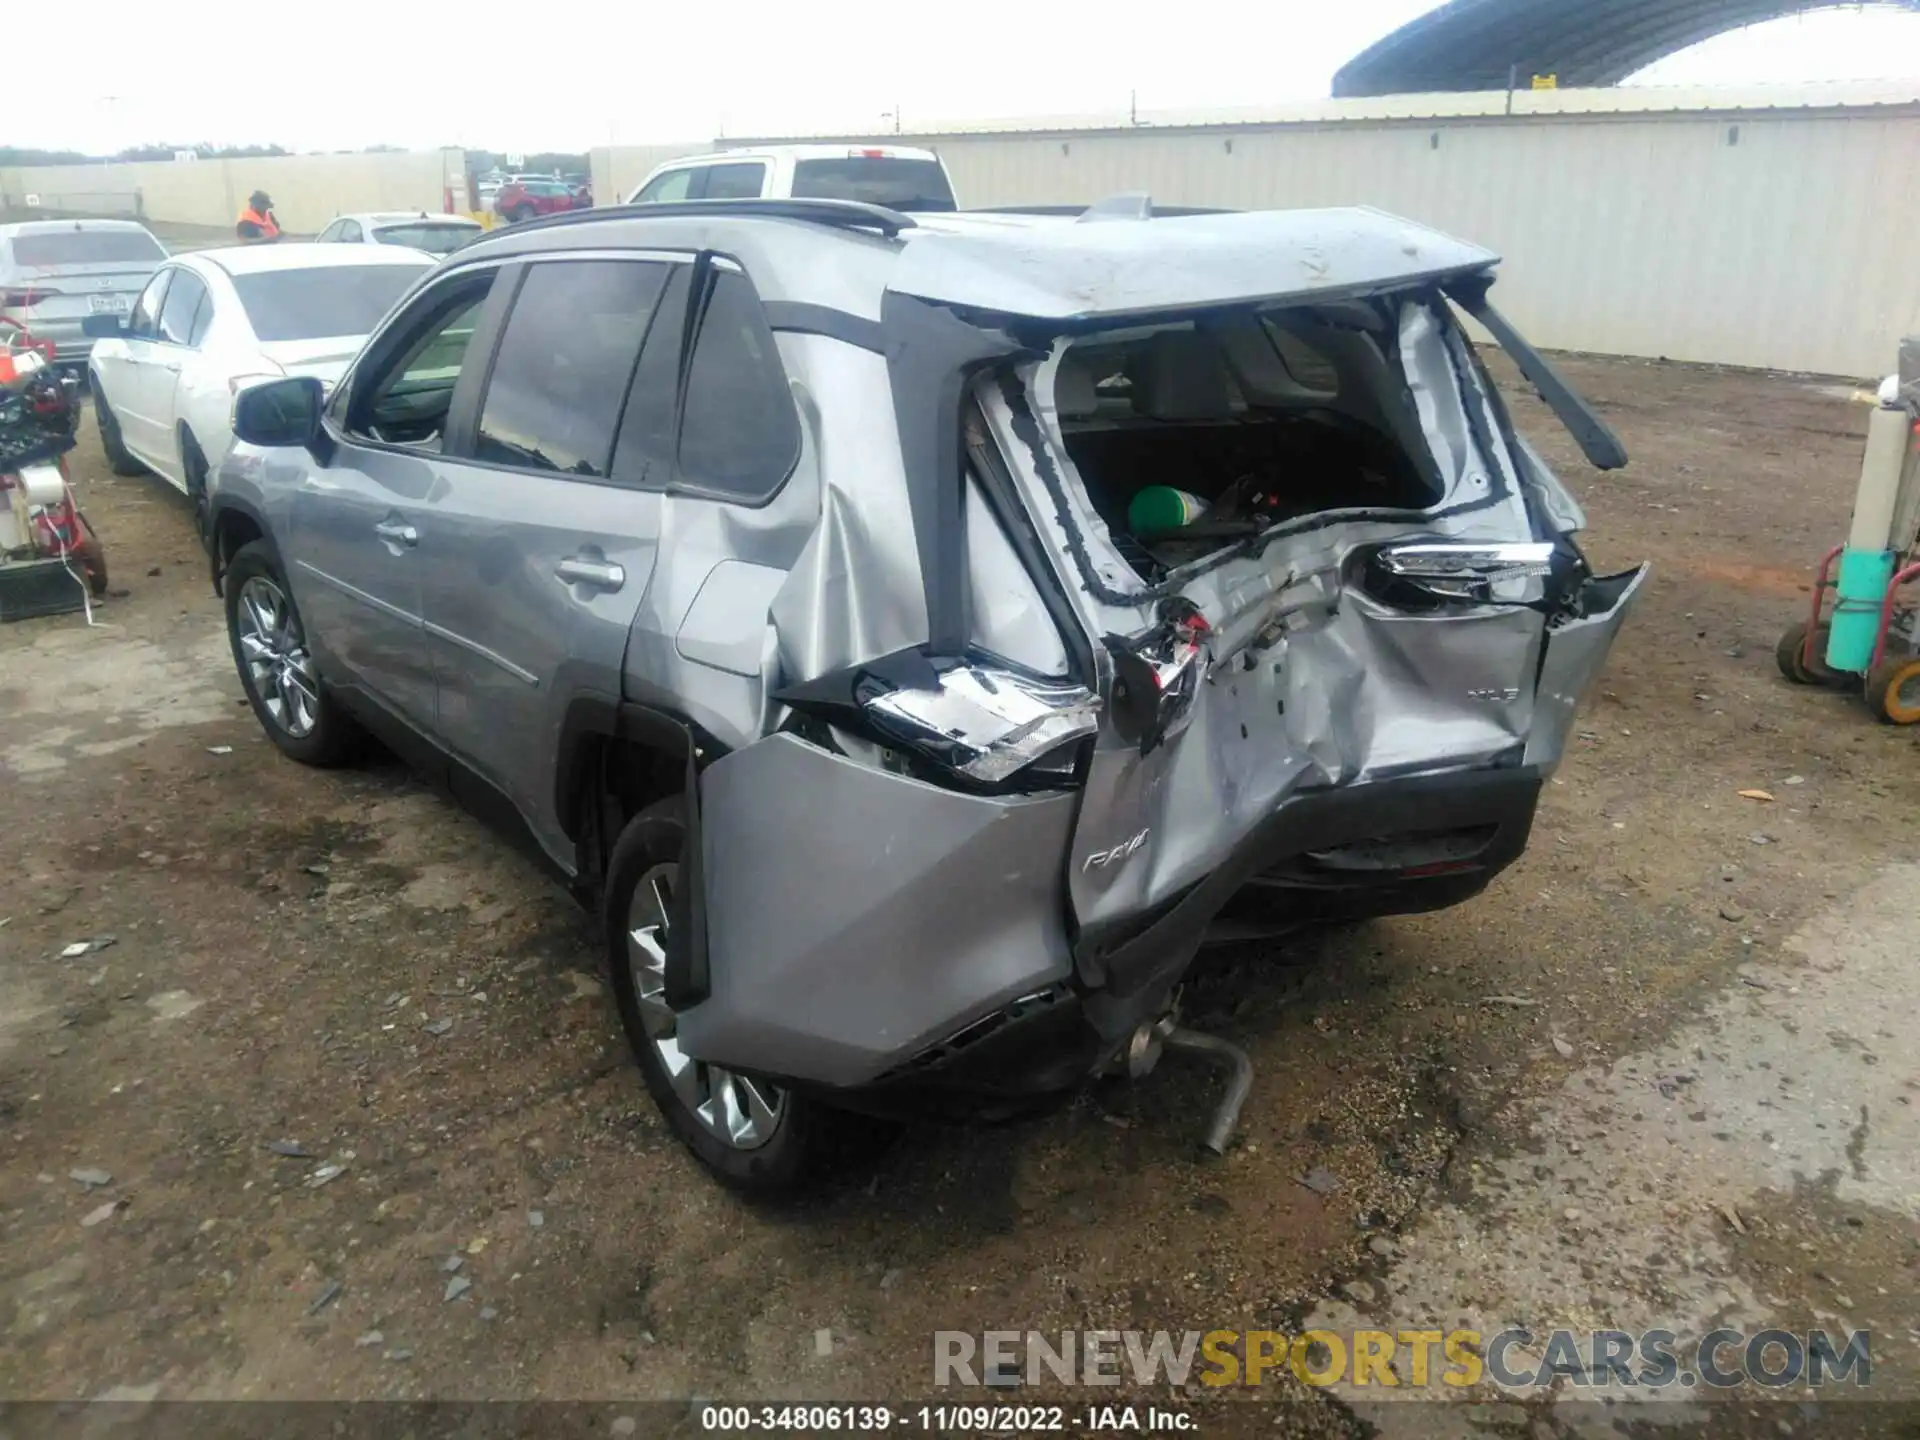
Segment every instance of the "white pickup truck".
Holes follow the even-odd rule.
[[[734,149],[674,160],[656,167],[628,198],[629,205],[721,199],[780,198],[821,198],[862,201],[905,212],[949,212],[957,209],[951,182],[938,156],[931,151],[904,147],[815,144]]]

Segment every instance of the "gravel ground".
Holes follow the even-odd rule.
[[[0,630],[0,1092],[0,1397],[230,1398],[926,1397],[935,1329],[1394,1327],[1822,1323],[1873,1328],[1876,1388],[1912,1387],[1920,1178],[1909,1096],[1920,1084],[1909,999],[1920,792],[1920,735],[1877,725],[1854,698],[1786,686],[1771,659],[1820,551],[1844,530],[1866,419],[1850,385],[1653,364],[1566,362],[1636,455],[1627,472],[1592,474],[1530,397],[1515,409],[1590,509],[1595,564],[1657,567],[1542,806],[1529,855],[1470,906],[1237,952],[1189,1012],[1249,1048],[1259,1074],[1238,1147],[1218,1163],[1195,1158],[1215,1077],[1174,1057],[1152,1078],[1010,1128],[915,1131],[876,1163],[798,1205],[753,1207],[710,1185],[658,1121],[626,1057],[586,924],[560,891],[484,829],[390,764],[319,774],[281,760],[244,709],[184,499],[153,478],[111,478],[90,436],[75,456],[80,499],[104,539],[119,593],[97,612]],[[1368,1393],[1294,1391],[1286,1428],[1335,1435],[1387,1427]],[[1529,1398],[1514,1434],[1564,1434],[1601,1413]],[[1183,1402],[1223,1434],[1255,1415],[1197,1387]]]

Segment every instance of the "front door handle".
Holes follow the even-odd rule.
[[[607,592],[618,592],[625,583],[624,567],[614,563],[574,556],[561,560],[556,568],[555,575],[564,582]]]
[[[401,521],[389,520],[378,523],[374,528],[376,534],[388,542],[411,548],[417,545],[418,533],[414,526]]]

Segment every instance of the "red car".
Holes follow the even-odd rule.
[[[538,216],[592,207],[591,190],[586,186],[576,187],[556,179],[523,178],[509,181],[501,186],[494,203],[495,213],[509,221],[524,221]]]

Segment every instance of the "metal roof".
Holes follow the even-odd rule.
[[[894,292],[997,313],[1061,322],[1076,322],[1252,301],[1331,300],[1484,270],[1498,262],[1497,254],[1415,222],[1364,207],[1174,215],[1166,218],[1104,218],[1098,205],[1081,218],[956,215],[925,216],[900,236],[904,251],[886,286]]]
[[[1505,90],[1512,79],[1527,89],[1534,75],[1555,75],[1562,86],[1613,86],[1663,57],[1729,30],[1808,11],[1843,7],[1800,0],[1451,0],[1376,42],[1341,69],[1333,79],[1335,97],[1377,96],[1417,92]],[[1920,12],[1920,0],[1879,0],[1883,4]]]

